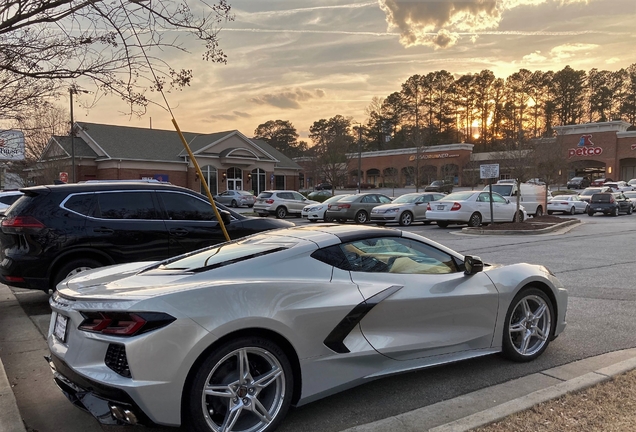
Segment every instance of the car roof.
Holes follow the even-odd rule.
[[[52,192],[77,193],[77,192],[98,191],[121,190],[158,190],[162,189],[169,190],[183,190],[196,193],[195,191],[182,187],[170,184],[157,182],[133,181],[120,181],[116,182],[110,181],[105,182],[93,182],[75,183],[55,185],[46,185],[34,186],[20,189],[21,192],[48,190]]]
[[[272,231],[265,234],[268,235],[276,235],[292,237],[312,241],[323,247],[325,243],[343,243],[367,238],[382,237],[402,237],[402,231],[398,229],[381,227],[354,225],[332,224],[321,224],[315,225],[301,225],[280,230]]]

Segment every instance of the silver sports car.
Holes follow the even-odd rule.
[[[284,417],[290,405],[302,405],[366,381],[401,372],[499,352],[515,362],[535,359],[566,326],[567,291],[550,271],[542,266],[526,264],[503,266],[484,264],[477,256],[464,256],[426,238],[396,229],[361,226],[322,224],[270,231],[159,262],[134,263],[89,270],[61,282],[50,301],[53,312],[48,338],[50,361],[56,383],[75,405],[87,409],[102,423],[187,425],[188,430],[261,432],[274,430]]]

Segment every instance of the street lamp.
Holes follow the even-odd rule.
[[[357,193],[360,194],[361,190],[361,148],[362,130],[362,126],[360,123],[356,123],[358,124],[357,130],[358,128],[358,160],[357,181]]]
[[[74,134],[75,136],[74,127],[73,102],[73,94],[84,93],[89,93],[88,91],[79,89],[74,85],[69,87],[70,103],[70,117],[71,125],[70,129],[71,143],[72,172],[72,182],[75,183],[76,181],[75,153]]]

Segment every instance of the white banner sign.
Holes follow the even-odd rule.
[[[499,177],[499,164],[487,164],[483,165],[480,165],[480,179],[500,178]]]
[[[15,130],[7,130],[3,131],[0,131],[0,160],[24,160],[25,144],[24,136],[23,132]]]

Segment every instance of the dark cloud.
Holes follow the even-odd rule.
[[[222,114],[212,115],[208,117],[209,121],[212,122],[219,120],[233,121],[238,119],[239,117],[244,118],[249,118],[252,116],[248,113],[237,111],[235,111],[231,114]]]
[[[442,48],[454,45],[458,39],[458,35],[449,32],[446,27],[468,31],[495,27],[501,19],[501,12],[498,6],[498,2],[493,0],[465,0],[461,1],[447,0],[379,0],[381,9],[386,13],[386,18],[390,27],[399,29],[401,43],[406,46],[421,45],[430,45]]]
[[[299,88],[287,90],[278,93],[270,93],[255,97],[250,99],[251,102],[263,105],[271,105],[283,109],[302,109],[301,103],[316,98],[321,98],[325,96],[324,90],[319,89],[312,92]]]

